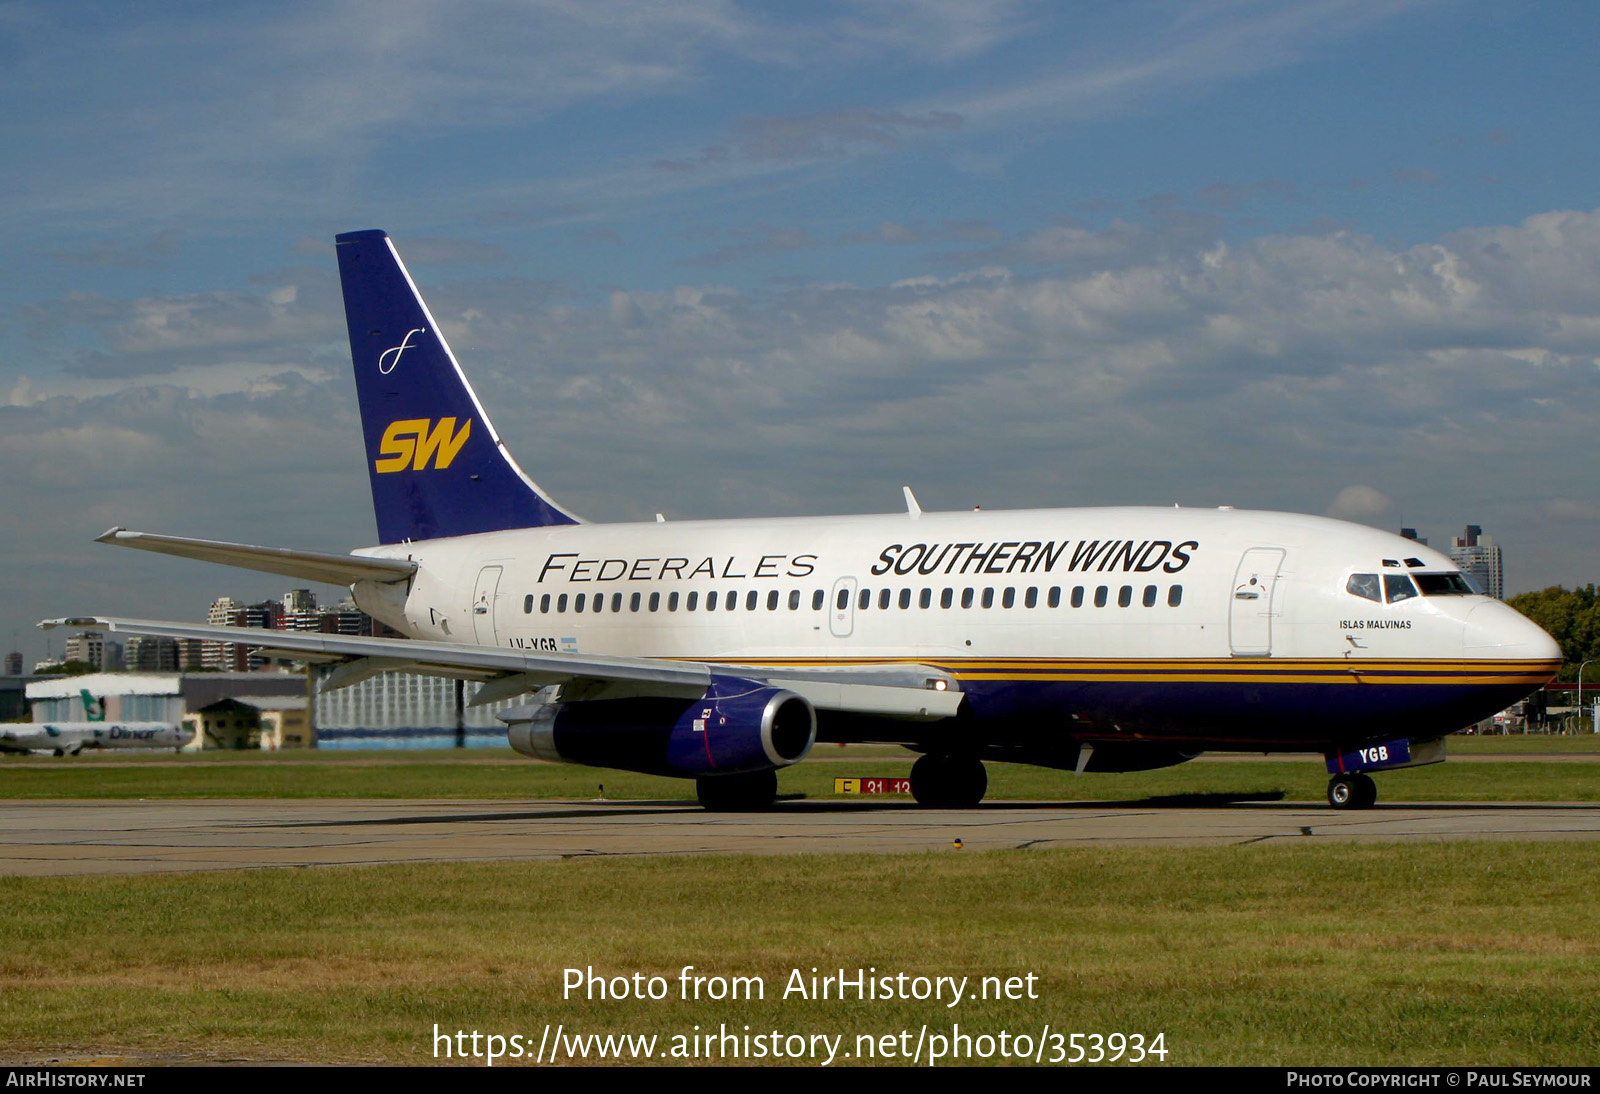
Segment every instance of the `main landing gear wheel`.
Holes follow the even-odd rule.
[[[1377,797],[1377,789],[1373,779],[1362,773],[1352,773],[1333,777],[1329,783],[1327,795],[1330,805],[1337,809],[1366,809],[1372,807]]]
[[[777,793],[777,773],[771,770],[749,774],[714,776],[701,776],[696,779],[697,798],[706,811],[755,812],[768,810],[775,801]]]
[[[910,774],[913,796],[920,805],[944,808],[968,808],[978,805],[987,791],[987,774],[983,763],[975,757],[930,753],[917,760]]]

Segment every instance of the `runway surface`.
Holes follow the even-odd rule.
[[[296,800],[22,801],[0,805],[0,876],[97,875],[410,862],[511,860],[620,855],[840,852],[862,854],[949,851],[959,837],[967,853],[993,849],[1086,846],[1222,845],[1299,841],[1600,840],[1600,805],[1566,803],[1406,804],[1345,813],[1314,803],[1232,804],[1202,807],[1145,803],[991,803],[974,810],[946,811],[899,804],[788,801],[766,814],[712,814],[684,802],[517,802]]]

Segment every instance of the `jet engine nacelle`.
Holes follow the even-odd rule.
[[[679,777],[747,773],[771,770],[798,762],[808,754],[816,735],[816,711],[806,699],[792,692],[740,678],[716,676],[701,699],[634,698],[541,704],[504,712],[510,746],[520,753],[541,759]]]

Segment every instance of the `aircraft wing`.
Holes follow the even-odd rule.
[[[563,685],[563,702],[631,696],[701,697],[717,675],[753,679],[796,692],[820,710],[920,719],[953,718],[962,699],[958,683],[945,671],[925,665],[876,665],[859,669],[797,666],[769,667],[657,658],[552,653],[467,644],[98,617],[75,617],[40,622],[47,629],[63,626],[119,633],[242,644],[260,648],[270,656],[334,666],[323,682],[324,691],[351,685],[384,671],[403,671],[484,682],[473,702],[474,706],[516,697],[553,685]]]

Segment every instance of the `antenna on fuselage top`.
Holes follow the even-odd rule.
[[[922,514],[922,510],[909,485],[903,486],[903,492],[908,514],[914,519],[918,517]]]

